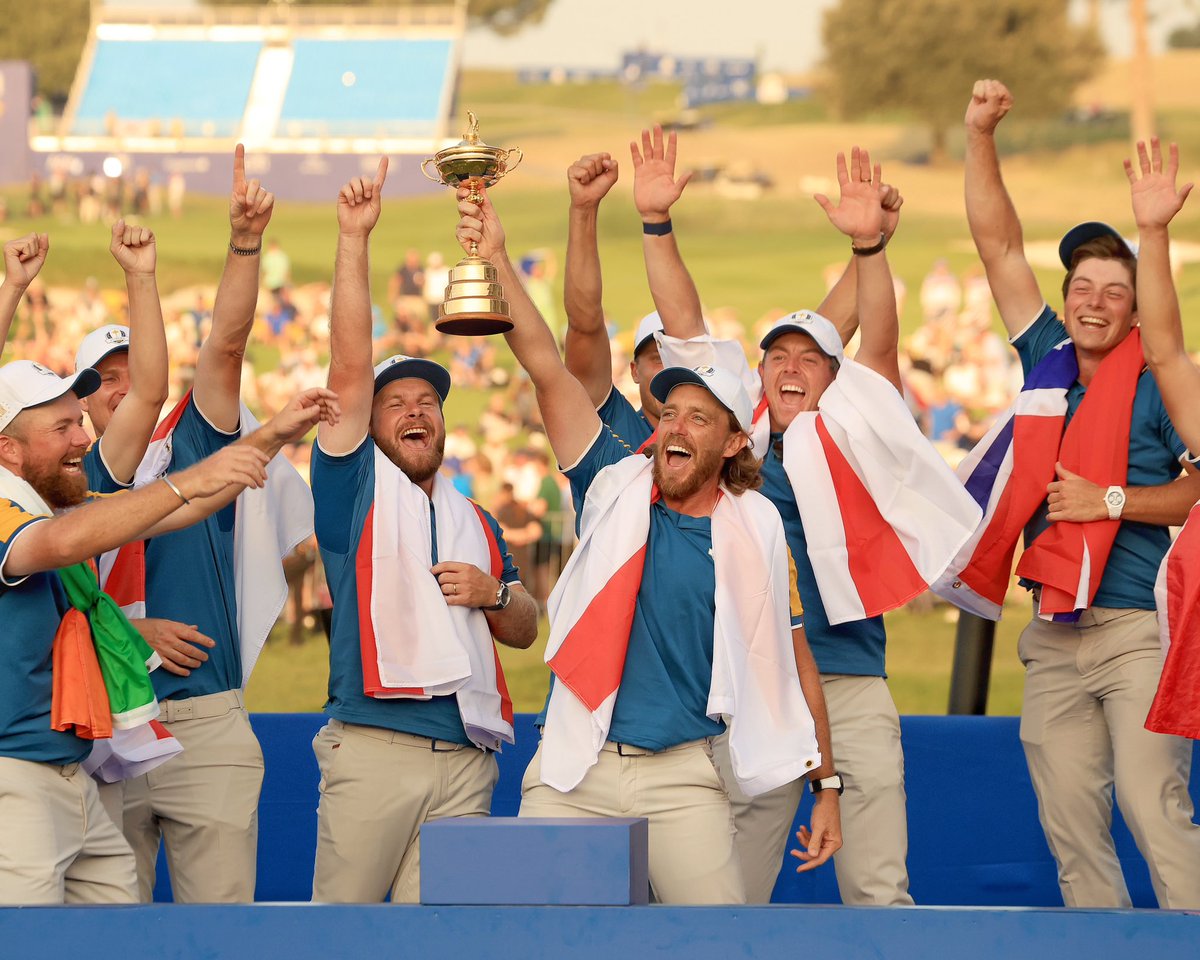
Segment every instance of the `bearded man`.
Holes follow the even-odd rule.
[[[317,536],[334,603],[330,644],[329,721],[313,741],[321,775],[313,900],[332,902],[416,902],[419,894],[420,825],[444,817],[487,816],[498,773],[494,752],[513,739],[511,707],[493,640],[524,649],[536,639],[537,606],[521,585],[498,523],[440,475],[446,431],[442,407],[452,385],[448,370],[431,361],[395,355],[373,368],[368,260],[369,235],[378,220],[387,165],[384,158],[374,179],[358,178],[343,187],[338,200],[339,233],[332,304],[330,386],[344,391],[341,422],[320,430],[312,464]]]

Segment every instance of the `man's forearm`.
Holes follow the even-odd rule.
[[[1019,218],[1003,180],[993,135],[969,130],[966,137],[965,176],[965,204],[971,234],[982,259],[987,263],[989,258],[1002,256],[1023,247],[1023,235]]]
[[[827,709],[818,668],[812,655],[802,627],[792,629],[793,650],[796,668],[803,694],[813,721],[818,746],[822,759],[822,766],[809,773],[809,779],[819,779],[833,775],[836,771],[831,742],[831,736]]]
[[[569,212],[567,253],[564,277],[564,303],[569,328],[585,333],[605,332],[602,298],[602,274],[597,241],[597,207],[579,207],[572,205]]]
[[[1191,473],[1165,484],[1145,487],[1125,487],[1126,502],[1122,512],[1122,520],[1162,526],[1180,525],[1184,523],[1192,506],[1200,499],[1200,473]]]
[[[130,380],[130,393],[146,404],[160,407],[167,399],[169,387],[168,354],[160,299],[155,274],[126,274],[130,327],[129,372]]]
[[[856,257],[860,262],[856,269],[856,286],[861,324],[861,342],[857,358],[901,389],[898,359],[899,326],[893,281],[885,251],[868,256]]]
[[[1144,354],[1148,363],[1152,366],[1185,350],[1179,303],[1170,266],[1169,235],[1168,228],[1164,226],[1139,230],[1137,285],[1138,316]]]
[[[502,251],[492,259],[510,304],[514,327],[504,335],[515,357],[528,374],[536,387],[551,383],[566,373],[551,331],[525,290],[506,252]]]
[[[2,353],[6,345],[12,322],[21,300],[25,292],[25,288],[16,286],[4,281],[0,286],[0,353]]]
[[[371,309],[369,282],[369,242],[366,236],[341,234],[338,238],[333,287],[331,298],[331,377],[335,363],[339,369],[355,371],[372,368]]]
[[[858,257],[851,256],[849,262],[837,281],[816,310],[819,314],[832,322],[839,332],[844,346],[849,343],[859,326],[859,317],[857,297],[857,265]]]
[[[663,235],[643,234],[643,251],[648,281],[653,301],[663,323],[663,330],[666,335],[686,340],[706,333],[699,293],[680,253],[674,231]]]
[[[524,590],[511,590],[511,601],[505,609],[496,611],[485,611],[489,626],[494,638],[504,645],[519,649],[528,649],[537,637],[537,604],[533,597]]]

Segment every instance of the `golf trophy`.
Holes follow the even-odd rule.
[[[503,333],[513,328],[508,305],[496,268],[487,260],[479,256],[476,242],[472,242],[470,255],[458,262],[450,272],[448,283],[435,325],[439,331],[449,335],[473,336]],[[455,188],[465,183],[472,189],[468,199],[475,203],[481,202],[480,185],[490,187],[518,166],[523,157],[522,151],[515,148],[509,150],[481,143],[476,116],[468,112],[469,128],[461,142],[440,151],[422,163],[421,170],[428,179]],[[426,168],[433,163],[439,176],[432,176]]]

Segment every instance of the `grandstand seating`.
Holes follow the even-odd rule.
[[[262,43],[250,40],[211,41],[170,39],[121,40],[98,39],[92,65],[70,132],[90,136],[114,135],[119,131],[165,136],[234,136],[239,128]]]
[[[452,41],[443,39],[362,39],[350,40],[296,39],[293,43],[295,58],[288,89],[281,113],[279,133],[287,137],[320,136],[433,137],[442,111],[441,97],[452,62]]]

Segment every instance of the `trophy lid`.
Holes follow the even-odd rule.
[[[505,153],[505,149],[486,144],[482,141],[478,132],[478,120],[473,112],[468,111],[469,126],[463,137],[457,144],[443,149],[438,155],[483,155],[492,156]]]

